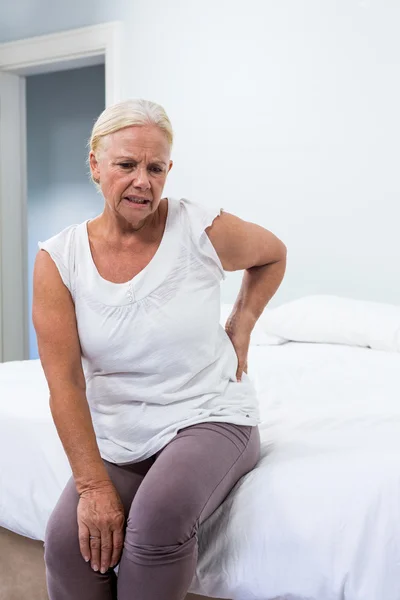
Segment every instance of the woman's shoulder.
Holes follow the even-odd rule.
[[[70,225],[46,240],[38,243],[39,249],[45,251],[50,255],[57,267],[64,283],[72,294],[74,288],[73,275],[75,268],[76,256],[75,247],[76,233],[86,227],[86,221],[80,224]]]
[[[62,247],[66,245],[71,243],[75,237],[77,229],[81,228],[86,224],[86,220],[84,223],[78,224],[73,224],[68,226],[52,236],[43,241],[38,241],[39,247],[44,249],[44,246],[58,247]]]
[[[181,198],[178,202],[180,207],[180,223],[182,230],[185,230],[191,239],[191,248],[194,255],[203,263],[207,266],[208,270],[212,270],[219,280],[224,279],[225,276],[221,262],[207,234],[206,229],[211,226],[216,218],[220,216],[222,208],[208,204],[206,205],[185,198]]]
[[[184,198],[182,198],[177,202],[179,203],[181,219],[189,225],[193,232],[199,235],[204,232],[206,228],[211,226],[215,218],[218,217],[223,209],[215,205],[209,204],[202,204],[202,203]]]

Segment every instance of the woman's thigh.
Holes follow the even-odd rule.
[[[258,427],[242,426],[224,423],[211,422],[198,424],[182,429],[156,456],[156,460],[146,475],[132,503],[127,526],[127,536],[132,535],[132,543],[150,545],[168,545],[186,542],[197,530],[198,526],[216,510],[242,476],[252,470],[258,462],[260,454],[260,440]]]

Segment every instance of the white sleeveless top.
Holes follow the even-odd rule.
[[[169,198],[166,225],[160,245],[150,263],[129,282],[120,284],[109,282],[101,277],[92,259],[87,230],[87,222],[69,227],[45,242],[39,243],[39,247],[49,253],[74,301],[86,383],[86,392],[100,453],[104,459],[119,464],[144,460],[163,448],[182,428],[201,422],[221,422],[253,426],[260,423],[256,393],[246,373],[239,384],[236,380],[237,358],[233,345],[220,322],[220,282],[225,277],[220,260],[205,231],[220,211],[211,211],[187,200],[176,200]]]

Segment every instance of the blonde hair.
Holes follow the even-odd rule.
[[[153,125],[159,127],[164,133],[171,147],[173,143],[173,132],[171,123],[163,107],[153,102],[142,99],[131,99],[107,107],[100,115],[94,125],[88,146],[91,151],[96,154],[104,137],[121,129],[131,126],[140,126]]]

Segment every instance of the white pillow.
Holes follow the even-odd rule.
[[[278,345],[283,344],[287,342],[287,340],[281,337],[267,333],[263,328],[263,327],[258,320],[252,332],[251,336],[250,345]],[[225,324],[233,308],[233,304],[221,304],[221,314],[220,323],[225,329]]]
[[[400,306],[351,299],[333,296],[317,295],[304,297],[263,313],[260,323],[266,333],[279,336],[291,341],[306,342],[333,343],[366,347],[384,351],[400,352]]]

